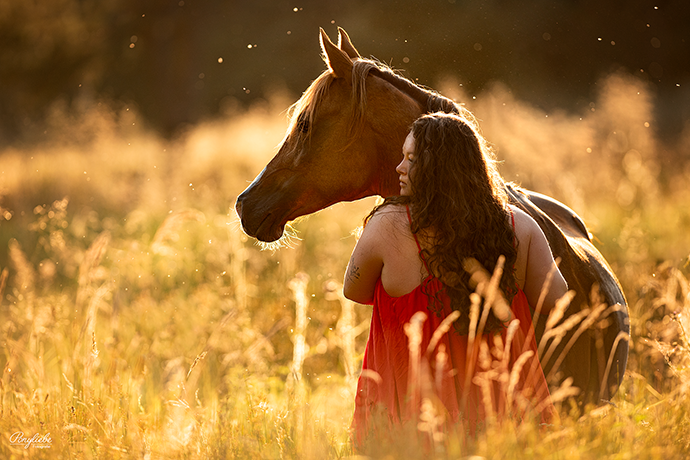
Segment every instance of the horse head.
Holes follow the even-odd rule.
[[[287,221],[318,211],[340,201],[352,201],[371,195],[388,195],[397,193],[398,183],[394,168],[400,158],[400,149],[410,124],[421,112],[419,105],[412,99],[399,93],[391,84],[382,79],[367,75],[376,67],[368,60],[362,60],[344,30],[339,29],[339,45],[334,45],[322,29],[321,34],[321,45],[328,68],[310,86],[299,100],[291,107],[288,131],[276,155],[237,200],[236,209],[246,233],[262,241],[271,242],[281,238]]]

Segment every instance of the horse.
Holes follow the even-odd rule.
[[[457,113],[464,110],[461,105],[433,91],[419,86],[378,61],[362,58],[343,29],[339,28],[338,46],[320,29],[320,42],[327,69],[315,79],[289,111],[289,126],[278,152],[248,187],[238,196],[235,207],[245,233],[266,243],[281,239],[287,222],[343,201],[352,201],[374,195],[385,197],[399,194],[398,176],[395,169],[400,159],[403,142],[413,121],[423,114],[440,111]],[[608,263],[592,243],[591,235],[582,219],[568,207],[552,198],[506,182],[504,186],[511,202],[532,216],[546,235],[554,256],[560,258],[560,268],[569,286],[576,294],[565,314],[564,321],[577,314],[586,319],[568,331],[551,356],[559,358],[542,363],[545,373],[562,382],[572,377],[572,385],[580,389],[579,404],[606,401],[616,392],[623,378],[628,358],[629,322],[627,303],[620,284]],[[537,341],[543,336],[545,319],[540,317],[535,326]]]

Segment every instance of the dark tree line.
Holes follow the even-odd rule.
[[[407,70],[407,75],[430,87],[443,75],[454,75],[470,92],[478,92],[493,80],[505,82],[516,96],[548,109],[585,107],[593,98],[598,78],[619,69],[647,80],[657,93],[659,121],[669,135],[680,132],[690,116],[690,5],[685,0],[665,1],[633,0],[625,2],[579,1],[527,1],[399,0],[395,1],[251,0],[3,0],[0,4],[0,143],[7,144],[26,137],[42,120],[48,108],[57,101],[76,111],[80,103],[99,100],[124,101],[135,106],[151,126],[165,135],[173,135],[180,127],[219,114],[227,105],[248,104],[280,87],[298,95],[324,68],[318,56],[318,26],[322,26],[336,39],[336,25],[346,28],[361,53]]]

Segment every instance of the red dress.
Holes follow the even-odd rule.
[[[458,334],[452,327],[441,338],[432,350],[428,350],[433,334],[446,316],[451,313],[450,300],[444,291],[443,284],[436,277],[430,276],[411,292],[400,297],[392,297],[385,290],[379,277],[375,288],[371,326],[364,356],[362,373],[358,381],[352,427],[355,437],[355,443],[361,445],[370,430],[375,432],[381,428],[381,421],[386,425],[417,420],[423,399],[432,403],[437,416],[441,416],[445,428],[462,421],[464,430],[473,434],[488,418],[521,417],[532,411],[538,411],[542,421],[549,422],[555,413],[541,365],[537,358],[537,348],[532,329],[531,312],[524,292],[519,289],[511,304],[514,319],[519,319],[519,325],[514,331],[509,352],[505,356],[498,350],[504,350],[509,328],[504,328],[500,334],[485,334],[473,341],[471,353],[468,357],[468,336]],[[405,326],[417,312],[423,312],[426,318],[422,324],[418,356],[410,353]],[[421,287],[428,283],[427,291],[433,294],[439,292],[443,307],[439,316],[428,309],[429,299]],[[528,353],[518,361],[523,351]],[[511,385],[510,377],[513,370],[513,381]]]

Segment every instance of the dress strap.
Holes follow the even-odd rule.
[[[418,248],[418,253],[423,263],[426,270],[430,273],[429,270],[427,263],[423,255],[421,246],[418,240],[416,233],[412,232],[412,234],[415,240],[415,242]],[[412,227],[412,223],[411,214],[409,209],[409,205],[406,205],[406,209],[409,223],[410,223],[410,228]]]
[[[517,236],[515,232],[515,227],[514,214],[510,208],[509,209],[512,225],[514,235],[513,244],[515,248],[517,245]]]

